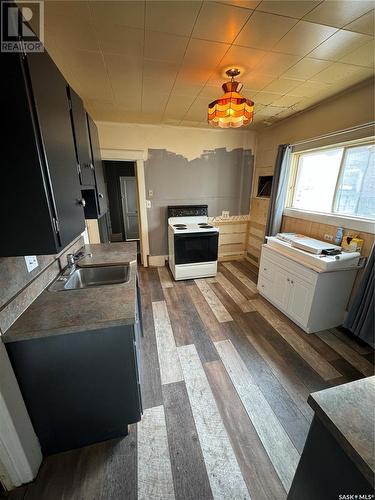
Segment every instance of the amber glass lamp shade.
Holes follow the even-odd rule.
[[[208,111],[208,123],[213,126],[223,128],[235,127],[235,128],[248,125],[253,121],[254,102],[241,96],[239,92],[243,87],[242,83],[236,81],[225,82],[222,86],[224,93],[222,97],[209,104]]]

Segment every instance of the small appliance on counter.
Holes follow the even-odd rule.
[[[178,205],[168,207],[168,235],[169,257],[169,266],[175,280],[179,280],[199,278],[215,276],[217,272],[218,246],[219,232],[218,228],[208,223],[208,205]]]

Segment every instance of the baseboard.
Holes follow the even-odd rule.
[[[148,265],[151,267],[161,267],[165,266],[168,256],[166,255],[153,256],[149,255],[148,258]]]

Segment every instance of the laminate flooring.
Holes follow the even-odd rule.
[[[308,335],[260,296],[256,288],[256,270],[247,261],[220,263],[217,278],[174,282],[168,269],[140,269],[140,276],[144,334],[141,340],[143,418],[140,423],[132,425],[126,438],[106,442],[46,457],[35,481],[7,494],[11,500],[124,500],[133,499],[228,500],[241,499],[264,500],[285,500],[314,414],[306,402],[309,393],[374,374],[374,356],[371,348],[348,337],[342,329],[335,329]]]

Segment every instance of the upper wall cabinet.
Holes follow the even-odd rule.
[[[71,110],[71,118],[75,144],[76,152],[77,168],[80,176],[81,184],[85,186],[94,186],[95,184],[94,165],[91,157],[89,133],[86,118],[86,113],[81,98],[70,88],[68,88],[68,93]]]
[[[85,228],[82,196],[77,171],[75,150],[71,124],[66,82],[47,52],[22,55],[15,53],[1,53],[1,66],[2,72],[1,85],[2,147],[1,153],[3,178],[0,200],[1,220],[1,233],[0,256],[9,256],[57,253],[82,232]]]
[[[108,211],[107,193],[106,186],[104,178],[103,166],[101,156],[99,140],[97,128],[94,122],[91,117],[87,113],[87,120],[89,132],[91,149],[91,158],[95,168],[95,176],[97,196],[98,198],[99,212],[98,216],[101,216]]]

